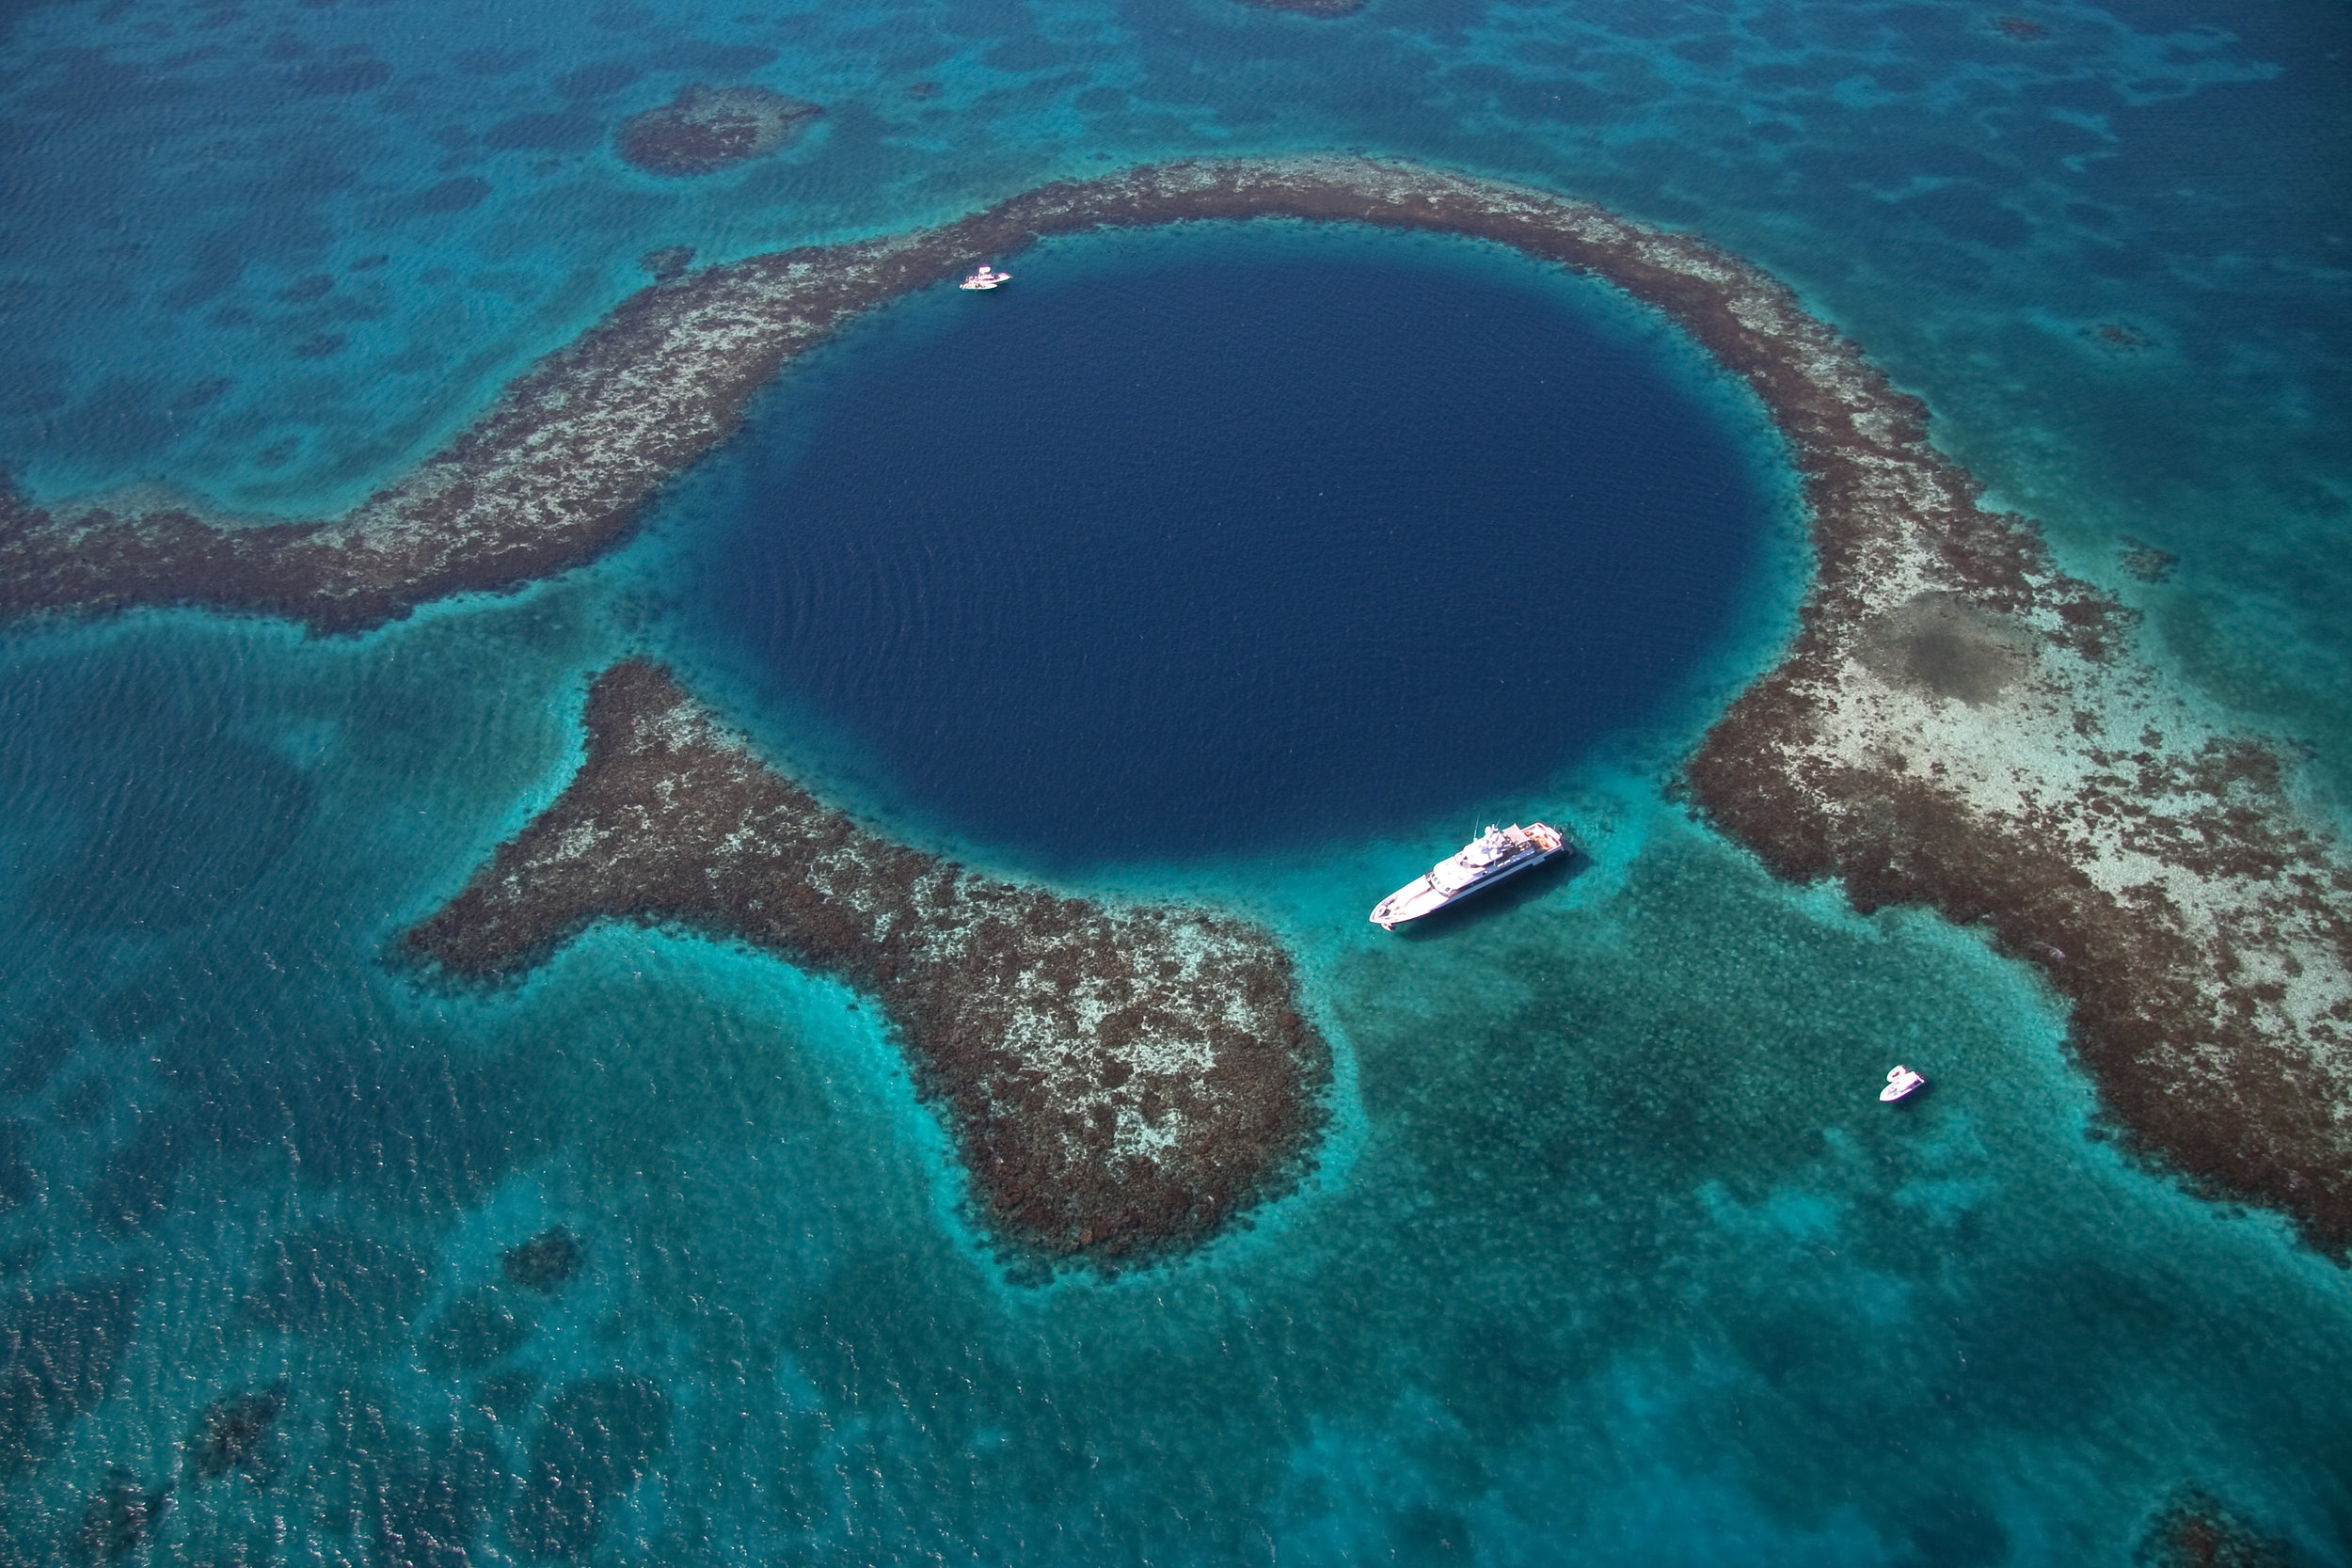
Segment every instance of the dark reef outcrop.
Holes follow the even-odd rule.
[[[683,245],[671,245],[649,250],[641,256],[639,264],[659,283],[669,283],[684,276],[691,268],[695,253],[694,247]]]
[[[633,116],[623,123],[615,144],[624,162],[647,172],[681,177],[704,174],[780,150],[805,123],[822,114],[822,107],[754,86],[717,87],[695,85],[683,88],[672,103]]]
[[[63,1444],[73,1418],[106,1398],[118,1364],[131,1343],[139,1285],[129,1279],[84,1281],[38,1293],[19,1293],[0,1306],[0,1481],[23,1474],[43,1462]]]
[[[110,1467],[105,1483],[88,1499],[79,1523],[65,1544],[67,1560],[81,1564],[113,1564],[141,1554],[170,1501],[170,1487],[148,1488],[135,1471],[122,1466]]]
[[[2058,571],[2033,523],[1980,507],[1975,482],[1928,442],[1926,412],[1773,278],[1700,240],[1520,187],[1359,158],[1182,163],[1040,188],[953,223],[900,236],[753,258],[645,290],[512,385],[489,415],[406,478],[336,522],[224,528],[183,510],[41,509],[0,494],[0,616],[171,603],[284,615],[321,632],[360,631],[455,592],[507,589],[594,559],[626,535],[655,489],[733,431],[753,390],[856,311],[1045,236],[1109,226],[1274,216],[1471,235],[1602,277],[1668,315],[1760,397],[1782,432],[1807,500],[1816,572],[1785,657],[1731,706],[1686,769],[1693,803],[1786,878],[1841,879],[1860,909],[1915,902],[1984,927],[2073,1003],[2072,1040],[2124,1140],[2209,1192],[2277,1207],[2334,1256],[2352,1246],[2352,868],[2295,802],[2276,754],[2225,731],[2131,653],[2131,618],[2109,594]],[[804,907],[711,903],[745,811],[827,815],[752,787],[748,761],[694,772],[708,800],[644,801],[722,860],[612,854],[590,866],[554,861],[538,825],[510,848],[534,892],[511,909],[490,873],[427,926],[427,947],[455,969],[503,974],[598,911],[676,919],[735,931],[884,988],[941,1094],[954,1101],[991,1203],[1049,1244],[1090,1232],[1093,1203],[1055,1197],[1037,1163],[1017,1190],[993,1175],[1006,1095],[1059,1122],[1075,1081],[977,1065],[988,1051],[1023,1062],[1029,1048],[967,1035],[902,968],[965,963],[873,914],[882,888],[931,885],[884,845],[872,864],[909,867],[798,884]],[[651,702],[638,674],[599,689],[599,702]],[[806,847],[776,849],[779,865],[823,860]]]
[[[1249,4],[1264,8],[1287,11],[1316,18],[1335,18],[1351,14],[1362,8],[1367,0],[1248,0]]]
[[[596,1544],[608,1501],[633,1487],[669,1445],[673,1415],[671,1402],[657,1384],[644,1378],[599,1377],[568,1384],[549,1399],[531,1445],[524,1482],[507,1516],[507,1543],[525,1559],[543,1560],[584,1559]]]
[[[1267,931],[1233,919],[1167,906],[1113,906],[995,880],[872,834],[766,766],[655,665],[629,661],[603,673],[588,695],[586,760],[568,786],[449,903],[402,939],[407,952],[455,975],[487,980],[527,969],[594,920],[621,917],[739,939],[851,981],[882,999],[926,1094],[946,1110],[987,1218],[1003,1232],[1045,1252],[1104,1259],[1151,1255],[1203,1237],[1295,1171],[1320,1119],[1328,1047],[1299,1012],[1289,958]]]
[[[2215,1496],[2197,1487],[2185,1487],[2174,1495],[2148,1529],[2134,1553],[2133,1568],[2290,1568],[2296,1558],[2283,1542],[2266,1535]]]
[[[228,1396],[208,1405],[183,1446],[191,1467],[199,1480],[215,1480],[238,1470],[258,1484],[267,1484],[276,1471],[268,1445],[286,1401],[286,1382],[282,1379],[271,1388]]]
[[[501,1271],[510,1282],[544,1294],[553,1294],[577,1273],[584,1258],[584,1249],[567,1227],[557,1225],[523,1243],[504,1250],[501,1256]]]

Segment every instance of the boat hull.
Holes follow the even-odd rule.
[[[1531,852],[1470,884],[1449,892],[1437,886],[1427,874],[1382,901],[1371,913],[1371,922],[1387,929],[1422,918],[1465,900],[1570,851],[1573,847],[1565,838],[1555,847]]]

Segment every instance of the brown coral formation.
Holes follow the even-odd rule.
[[[1281,10],[1317,18],[1334,18],[1348,15],[1361,9],[1365,0],[1248,0],[1252,4],[1263,8]]]
[[[2153,585],[2168,581],[2179,560],[2173,553],[2127,538],[2122,541],[2118,560],[2125,573],[2139,582]]]
[[[564,792],[446,906],[403,938],[407,951],[461,976],[490,978],[521,971],[592,921],[615,916],[738,938],[853,982],[882,998],[927,1093],[946,1110],[987,1216],[1004,1232],[1046,1252],[1105,1259],[1147,1255],[1201,1239],[1294,1170],[1319,1119],[1328,1047],[1299,1013],[1288,957],[1267,932],[1237,921],[1166,906],[1115,907],[988,879],[867,832],[762,763],[655,666],[629,661],[600,675],[589,694],[586,762]]]
[[[2131,354],[2145,350],[2152,346],[2152,340],[2143,332],[2124,323],[2107,322],[2082,328],[2081,335],[2100,347],[2118,354]]]
[[[207,1406],[184,1445],[190,1465],[199,1480],[216,1480],[235,1469],[260,1483],[266,1483],[273,1470],[267,1460],[267,1445],[285,1402],[287,1386],[283,1379],[271,1388],[225,1397]]]
[[[98,1405],[106,1396],[118,1365],[132,1342],[139,1283],[129,1278],[81,1281],[37,1293],[20,1291],[0,1300],[0,1481],[11,1481],[41,1465],[65,1443],[76,1416]]]
[[[79,1524],[65,1543],[67,1559],[72,1562],[103,1565],[122,1561],[140,1554],[171,1501],[169,1486],[149,1489],[135,1471],[119,1465],[110,1467],[105,1483],[87,1500]]]
[[[695,254],[694,246],[672,245],[649,250],[641,256],[639,264],[659,283],[672,282],[684,276],[690,269]]]
[[[2072,1041],[2126,1140],[2210,1193],[2271,1204],[2294,1216],[2312,1243],[2341,1258],[2352,1242],[2352,875],[2328,841],[2302,824],[2272,752],[2217,730],[2121,650],[2126,617],[2106,594],[2058,570],[2030,522],[1980,509],[1974,482],[1928,445],[1922,409],[1786,297],[1763,294],[1729,323],[1702,324],[1698,335],[1766,393],[1806,483],[1817,564],[1796,639],[1776,668],[1736,701],[1687,768],[1688,782],[1708,815],[1788,879],[1839,878],[1858,909],[1927,903],[2036,965],[2073,1004]]]
[[[1518,187],[1362,159],[1181,163],[1040,188],[953,224],[898,237],[754,258],[645,291],[514,385],[488,417],[409,477],[335,523],[225,530],[184,512],[40,511],[0,496],[0,615],[173,602],[287,615],[321,631],[360,630],[453,592],[510,587],[596,558],[625,535],[654,489],[732,431],[752,390],[853,312],[1047,235],[1105,226],[1279,216],[1474,235],[1606,278],[1670,315],[1759,394],[1785,435],[1810,502],[1817,576],[1788,654],[1714,728],[1687,772],[1697,803],[1784,876],[1842,879],[1861,908],[1916,901],[1988,927],[2074,1003],[2074,1044],[2130,1142],[2211,1190],[2280,1207],[2331,1253],[2352,1245],[2352,873],[2300,818],[2271,754],[2217,730],[2123,653],[2128,618],[2109,596],[2058,571],[2031,523],[1981,509],[1973,481],[1929,446],[1924,411],[1772,278],[1700,241]],[[816,918],[778,942],[866,974],[866,946],[809,938]],[[615,886],[599,909],[667,911],[674,888],[645,904]]]
[[[2288,1568],[2294,1559],[2283,1543],[2265,1535],[2212,1495],[2193,1486],[2180,1490],[2150,1527],[2134,1554],[2135,1568]]]
[[[774,151],[784,146],[805,122],[822,114],[821,106],[789,98],[755,85],[718,88],[694,84],[685,88],[669,103],[631,117],[622,124],[615,146],[623,160],[650,173],[682,177],[700,175]]]
[[[101,612],[135,605],[174,604],[282,616],[326,633],[366,631],[455,593],[509,590],[596,559],[625,538],[660,484],[732,434],[751,395],[785,363],[866,307],[956,276],[977,256],[1014,254],[1040,237],[1102,227],[1269,216],[1347,221],[1485,237],[1608,277],[1706,333],[1741,299],[1777,287],[1708,245],[1522,189],[1352,158],[1179,163],[1089,182],[1051,183],[955,223],[894,238],[787,251],[695,272],[631,296],[600,323],[511,384],[487,416],[405,478],[335,520],[228,528],[182,508],[135,513],[85,503],[43,510],[0,488],[0,620],[45,610]]]
[[[543,1294],[553,1294],[577,1273],[584,1258],[584,1250],[567,1227],[559,1225],[501,1253],[501,1271],[509,1281]]]

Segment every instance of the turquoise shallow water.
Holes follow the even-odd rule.
[[[59,1561],[111,1473],[171,1492],[153,1560],[2119,1563],[2176,1488],[2201,1486],[2315,1563],[2352,1558],[2347,1278],[2263,1217],[2187,1197],[2102,1140],[2052,1000],[1966,933],[1780,886],[1690,820],[1666,789],[1676,758],[1784,624],[1788,548],[1677,698],[1497,809],[1555,812],[1581,831],[1592,863],[1419,941],[1382,939],[1360,911],[1459,836],[1455,810],[1413,832],[1099,870],[1097,885],[1215,898],[1282,931],[1340,1056],[1330,1136],[1303,1189],[1179,1267],[1040,1285],[971,1232],[950,1151],[867,1003],[746,952],[630,929],[594,932],[510,993],[441,995],[387,967],[386,945],[555,792],[577,759],[580,678],[631,647],[672,653],[783,756],[917,837],[953,838],[814,725],[770,706],[677,614],[694,509],[724,500],[723,458],[623,556],[510,602],[452,604],[356,642],[182,614],[8,633],[0,645],[0,1561]],[[1855,5],[1571,9],[1378,1],[1337,23],[1193,0],[1168,5],[934,5],[720,13],[518,7],[43,5],[5,13],[0,462],[37,495],[163,479],[237,508],[299,514],[359,496],[482,408],[502,379],[639,284],[642,251],[687,243],[709,259],[925,221],[1052,176],[1181,154],[1361,147],[1519,179],[1697,230],[1781,274],[1935,409],[1939,438],[2005,499],[2046,517],[2062,556],[2143,610],[2150,656],[2253,725],[2305,747],[2323,804],[2347,779],[2345,322],[2333,186],[2344,163],[2341,9],[2032,7],[2021,40],[1976,8]],[[819,128],[779,157],[697,183],[651,181],[612,159],[609,127],[692,80],[755,81],[828,105]],[[284,1380],[286,1412],[251,1474],[195,1479],[178,1446],[210,1401]],[[500,1251],[558,1223],[581,1240],[583,1271],[553,1296],[503,1282]],[[1882,1115],[1867,1090],[1892,1059],[1927,1064],[1939,1088],[1909,1116]],[[2179,556],[2160,585],[2121,573],[2127,540]]]

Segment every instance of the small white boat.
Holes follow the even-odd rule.
[[[1903,1065],[1899,1065],[1889,1071],[1885,1086],[1879,1093],[1880,1101],[1891,1103],[1900,1101],[1926,1086],[1927,1081],[1924,1076]]]
[[[1009,280],[1012,275],[1008,272],[993,269],[991,264],[984,263],[959,284],[960,289],[970,291],[981,291],[992,290]]]

